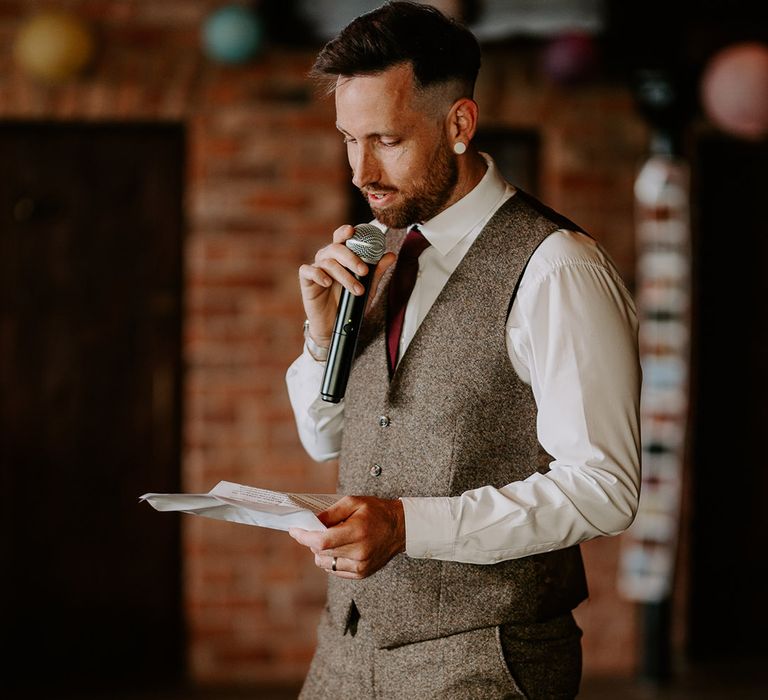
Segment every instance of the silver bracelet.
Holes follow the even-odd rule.
[[[318,362],[326,362],[328,355],[328,348],[325,348],[318,345],[311,336],[309,332],[309,322],[306,318],[303,323],[303,332],[306,348],[312,358]]]

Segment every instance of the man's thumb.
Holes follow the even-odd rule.
[[[325,510],[317,514],[318,519],[327,527],[331,527],[344,521],[354,512],[355,508],[348,497],[344,497]]]

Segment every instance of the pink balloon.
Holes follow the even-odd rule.
[[[589,78],[596,69],[598,62],[598,54],[595,42],[590,35],[580,32],[566,32],[550,40],[544,47],[541,58],[541,62],[543,70],[547,76],[559,83],[574,83]]]
[[[757,139],[768,133],[768,46],[758,42],[747,42],[732,45],[718,52],[707,64],[701,82],[701,97],[704,110],[710,120],[723,130],[737,136],[750,139]]]

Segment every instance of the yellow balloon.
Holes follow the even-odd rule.
[[[30,75],[49,82],[59,82],[69,79],[84,69],[94,54],[94,38],[88,26],[76,16],[70,13],[59,11],[44,11],[30,18],[20,29],[14,45],[14,56],[17,63]]]

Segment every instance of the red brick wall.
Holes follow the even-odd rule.
[[[76,120],[173,120],[185,123],[188,132],[186,272],[184,351],[185,372],[183,484],[186,491],[205,491],[222,479],[285,490],[332,491],[335,465],[315,465],[305,456],[298,442],[284,386],[284,372],[300,349],[302,315],[295,272],[346,218],[348,171],[329,102],[314,99],[304,78],[313,54],[273,49],[245,68],[216,67],[199,53],[199,27],[208,10],[222,3],[199,0],[74,0],[64,3],[98,27],[101,48],[95,67],[81,79],[60,87],[43,87],[29,80],[13,65],[10,46],[24,16],[45,4],[29,0],[3,0],[0,13],[0,118]],[[304,551],[284,534],[184,516],[184,591],[189,639],[189,667],[193,679],[207,683],[291,682],[303,677],[313,649],[315,625],[324,596],[324,578]],[[542,198],[590,230],[608,248],[629,282],[633,276],[632,183],[646,137],[624,88],[605,84],[563,90],[534,79],[530,58],[500,47],[487,54],[478,97],[486,124],[540,128],[542,148]],[[631,606],[618,600],[614,585],[618,539],[593,542],[584,547],[593,595],[577,614],[585,630],[586,673],[629,673],[635,660],[635,630]]]

